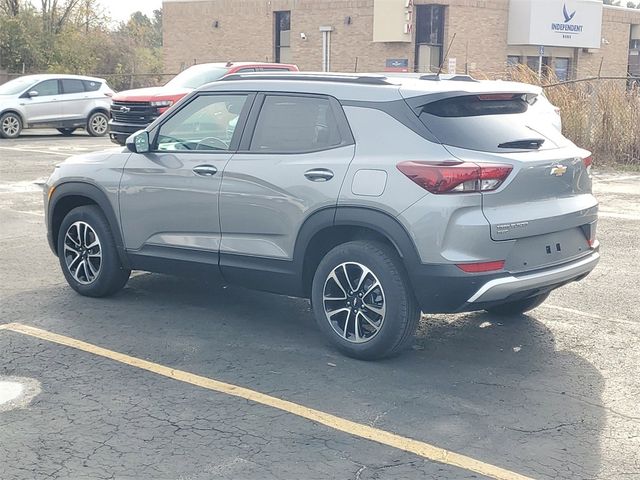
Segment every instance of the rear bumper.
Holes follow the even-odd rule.
[[[580,280],[588,275],[598,263],[600,256],[597,249],[591,251],[588,255],[568,263],[540,270],[515,275],[505,272],[472,274],[463,272],[454,265],[421,265],[409,270],[414,287],[414,291],[424,313],[451,313],[480,310],[493,306],[545,293],[571,282]]]
[[[468,304],[493,302],[506,300],[522,292],[526,292],[547,289],[556,285],[561,285],[574,280],[583,278],[594,269],[601,257],[597,251],[594,251],[586,257],[567,264],[533,273],[518,275],[512,275],[505,277],[491,280],[486,283],[467,300]]]
[[[149,124],[133,124],[116,122],[112,120],[109,123],[109,137],[111,141],[120,145],[125,145],[126,140],[129,136],[138,131],[146,128]]]

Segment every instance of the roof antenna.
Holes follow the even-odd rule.
[[[447,58],[449,54],[451,48],[454,42],[457,33],[454,33],[452,37],[451,41],[443,58],[443,60],[439,67],[438,71],[436,75],[436,79],[438,80],[440,79],[440,75],[444,66],[444,62]]]

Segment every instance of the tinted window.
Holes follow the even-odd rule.
[[[31,91],[36,90],[40,96],[47,96],[56,95],[59,93],[58,86],[58,80],[48,80],[41,82],[32,88]]]
[[[197,151],[228,150],[236,127],[239,116],[246,100],[246,95],[202,95],[193,100],[163,124],[160,128],[156,149],[164,151],[186,150]]]
[[[237,70],[236,74],[237,73],[241,73],[254,72],[256,71],[255,68],[244,68]]]
[[[422,122],[441,143],[448,145],[473,150],[503,153],[510,150],[523,150],[535,148],[547,149],[557,147],[566,143],[566,139],[552,126],[534,113],[524,95],[499,94],[497,95],[479,95],[448,98],[426,104],[419,109],[419,117]]]
[[[267,96],[262,107],[249,150],[261,152],[297,152],[314,151],[331,148],[342,143],[337,122],[328,99],[315,97],[289,96]]]
[[[84,87],[86,91],[95,91],[99,90],[101,86],[101,82],[98,82],[90,80],[83,80]]]
[[[62,79],[62,89],[64,94],[80,93],[85,91],[82,80],[70,79]]]
[[[279,67],[264,67],[259,70],[267,72],[272,71],[290,71],[290,69],[289,68]]]

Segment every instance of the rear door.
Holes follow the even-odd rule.
[[[27,123],[32,124],[53,122],[59,120],[63,115],[60,99],[59,81],[56,79],[48,79],[37,84],[28,91],[31,92],[37,92],[37,95],[29,97],[25,94],[21,101],[24,105],[24,109],[26,113]]]
[[[448,97],[426,105],[420,110],[420,119],[457,159],[479,165],[496,164],[513,166],[511,173],[497,189],[488,189],[482,192],[483,212],[490,225],[490,236],[495,241],[517,241],[514,257],[507,261],[507,266],[514,270],[560,263],[585,254],[594,240],[597,203],[591,192],[591,180],[588,169],[590,163],[589,152],[578,148],[558,132],[554,125],[542,120],[531,108],[536,96],[516,93],[488,93]]]
[[[85,88],[82,80],[78,79],[61,79],[61,93],[60,97],[62,104],[63,116],[65,120],[76,120],[85,118],[88,113],[86,110],[91,100],[89,98],[89,93],[85,91]]]
[[[320,95],[267,93],[258,95],[243,137],[240,149],[226,166],[221,190],[220,209],[222,234],[221,247],[221,265],[224,272],[232,257],[258,257],[291,260],[297,234],[306,218],[315,211],[336,205],[339,191],[348,167],[354,155],[355,146],[341,107],[335,98]]]

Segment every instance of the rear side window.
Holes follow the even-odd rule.
[[[272,95],[266,97],[259,115],[249,150],[263,153],[272,152],[286,153],[318,151],[335,147],[342,143],[339,126],[328,98],[317,97]]]
[[[483,95],[467,95],[447,98],[425,104],[417,110],[421,121],[441,143],[455,147],[488,152],[506,152],[516,150],[532,150],[556,148],[566,143],[566,139],[552,126],[548,120],[534,111],[529,102],[533,103],[535,97],[522,94],[487,94]]]
[[[80,93],[85,91],[83,83],[81,80],[71,79],[62,79],[62,89],[64,94]]]
[[[83,80],[82,82],[84,86],[85,91],[92,92],[90,91],[95,91],[99,90],[101,86],[101,82],[98,82],[90,80]]]

